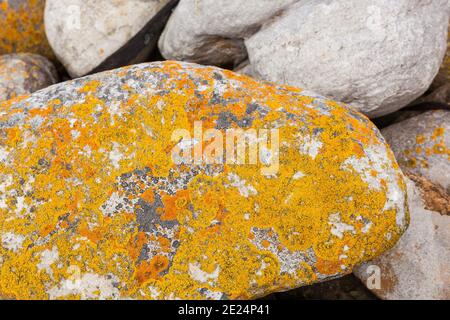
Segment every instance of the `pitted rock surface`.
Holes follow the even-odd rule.
[[[0,56],[0,101],[7,100],[15,97],[19,95],[23,95],[32,93],[40,89],[50,86],[58,81],[58,75],[56,69],[49,60],[41,56],[33,54],[13,54]]]
[[[157,299],[234,299],[253,298],[349,274],[354,266],[378,256],[393,246],[405,230],[409,220],[404,179],[392,153],[373,124],[364,116],[337,103],[301,89],[260,82],[229,71],[187,63],[165,62],[138,65],[102,73],[56,85],[25,97],[9,100],[0,105],[0,296],[4,298]],[[278,129],[280,140],[279,152],[264,149],[262,160],[279,155],[279,171],[267,174],[265,161],[254,164],[174,164],[170,151],[173,147],[192,148],[190,141],[171,141],[174,129],[191,129],[196,121],[202,121],[204,129]],[[250,135],[249,146],[257,143]]]

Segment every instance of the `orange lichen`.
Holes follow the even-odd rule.
[[[15,1],[19,4],[9,4],[10,0],[0,0],[0,18],[2,22],[2,26],[0,29],[0,54],[24,52],[35,53],[40,54],[52,59],[54,58],[52,51],[49,45],[45,34],[44,23],[44,14],[45,0],[29,0]]]
[[[338,273],[342,271],[340,267],[342,265],[338,262],[325,260],[319,258],[316,264],[316,266],[318,270],[321,274],[329,275],[333,275]]]
[[[138,265],[135,276],[138,282],[142,284],[146,282],[151,279],[156,279],[161,276],[159,275],[167,269],[169,265],[169,261],[167,257],[159,255],[154,257],[150,262],[144,262]]]
[[[99,87],[101,83],[97,80],[93,80],[88,82],[87,82],[84,86],[77,91],[80,93],[84,93],[95,92],[98,87]]]
[[[445,129],[443,127],[440,127],[436,128],[433,132],[432,136],[432,140],[436,140],[437,138],[442,137],[445,133]]]
[[[412,169],[429,168],[429,158],[434,155],[448,155],[448,161],[450,161],[450,150],[445,142],[445,128],[441,127],[437,127],[431,132],[416,135],[415,143],[409,146],[400,152],[399,162],[408,168]]]
[[[161,216],[161,220],[165,221],[176,220],[177,218],[177,213],[182,209],[186,208],[189,202],[189,190],[179,190],[174,196],[168,195],[164,195],[162,199],[164,206],[165,210]]]
[[[426,139],[422,134],[421,136],[420,134],[416,136],[416,143],[421,144],[423,144],[426,140]]]
[[[262,243],[261,243],[264,248],[268,248],[270,246],[270,242],[267,240],[263,240]]]
[[[153,203],[154,201],[154,191],[151,189],[147,189],[141,196],[141,198],[145,201],[149,203]]]

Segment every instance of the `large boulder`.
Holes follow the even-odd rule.
[[[395,244],[408,225],[405,182],[392,153],[373,124],[362,115],[332,101],[299,89],[262,82],[221,69],[175,62],[138,65],[102,73],[56,85],[33,94],[0,104],[0,297],[22,299],[91,298],[190,299],[253,298],[349,274],[355,265],[377,257]],[[249,156],[233,161],[234,147],[222,153],[225,141],[232,146],[243,145]]]
[[[29,94],[46,87],[50,86],[58,81],[58,75],[55,67],[49,60],[44,57],[34,54],[23,54],[13,54],[0,56],[0,101],[7,100],[16,97],[16,96]]]
[[[408,119],[392,125],[382,130],[383,135],[395,154],[397,160],[404,171],[407,171],[426,178],[432,182],[441,186],[450,192],[450,110],[431,110]]]
[[[408,199],[411,218],[411,223],[409,228],[394,248],[375,260],[366,263],[355,269],[355,273],[379,297],[385,299],[400,299],[404,300],[423,299],[450,300],[450,294],[450,210],[450,196],[440,187],[419,176],[409,175],[414,181],[408,180]]]
[[[216,65],[237,65],[248,57],[248,66],[239,69],[243,72],[261,79],[307,88],[348,104],[371,117],[378,117],[402,108],[423,94],[436,76],[445,53],[448,21],[448,0],[429,1],[415,0],[381,1],[367,0],[268,1],[252,0],[242,6],[238,0],[181,0],[169,21],[159,41],[159,47],[164,57]]]
[[[178,0],[154,0],[150,1],[134,0],[47,0],[45,11],[45,28],[50,43],[56,55],[73,78],[134,63],[145,61],[154,48],[167,19]]]
[[[12,53],[17,53],[26,52],[39,54],[53,59],[53,54],[46,37],[44,26],[44,12],[45,0],[0,0],[0,19],[1,23],[0,32],[0,55]]]

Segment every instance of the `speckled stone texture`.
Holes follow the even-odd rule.
[[[378,297],[385,299],[427,299],[446,300],[450,299],[450,246],[450,200],[447,193],[446,197],[447,205],[447,212],[438,212],[429,207],[426,199],[429,195],[426,190],[422,190],[420,185],[408,180],[408,199],[411,217],[411,223],[409,228],[394,248],[382,256],[355,269],[355,274],[361,278],[364,283],[370,283],[373,287],[373,266],[377,266],[380,271],[381,286],[372,290]],[[367,268],[372,265],[372,269]]]
[[[402,108],[422,95],[429,87],[438,71],[445,53],[446,46],[449,4],[447,0],[424,1],[420,0],[379,1],[369,0],[264,1],[256,0],[243,2],[236,0],[181,0],[159,41],[159,47],[164,57],[216,65],[237,65],[248,57],[249,63],[246,68],[240,71],[260,79],[302,87],[348,104],[371,117],[378,117]]]
[[[1,23],[0,32],[0,55],[14,53],[28,52],[42,55],[52,59],[54,58],[53,54],[46,37],[44,27],[44,12],[45,0],[0,0],[0,19]]]
[[[396,158],[403,170],[411,172],[417,175],[422,176],[450,191],[450,110],[432,110],[392,125],[382,130],[383,135],[394,152]]]
[[[0,56],[0,101],[6,100],[21,95],[29,94],[46,87],[50,86],[58,81],[58,76],[55,68],[49,60],[41,56],[33,54],[12,54]]]
[[[56,85],[26,97],[0,103],[0,216],[0,296],[5,298],[156,299],[233,299],[254,298],[338,277],[350,273],[354,266],[379,256],[395,244],[408,225],[409,215],[406,206],[406,184],[392,153],[373,124],[360,114],[315,94],[296,88],[264,83],[221,69],[177,62],[165,62],[139,65],[115,70]],[[261,161],[254,164],[207,164],[203,162],[177,165],[172,161],[171,152],[175,146],[188,151],[198,143],[188,139],[170,139],[175,129],[191,130],[196,121],[201,121],[204,129],[216,129],[223,133],[228,129],[245,130],[249,146],[259,144]],[[280,137],[279,149],[265,146],[250,130],[277,129]],[[279,157],[279,169],[274,172],[267,172],[267,158]]]
[[[149,1],[139,0],[47,0],[45,11],[45,28],[50,43],[56,55],[72,77],[79,77],[89,73],[123,46],[141,30],[170,0],[153,0]],[[140,44],[143,52],[151,52],[150,44],[152,39],[147,39],[148,47],[145,42]]]

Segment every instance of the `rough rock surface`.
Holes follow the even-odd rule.
[[[50,298],[223,299],[254,298],[351,273],[353,266],[378,256],[393,246],[407,227],[409,217],[406,208],[406,188],[401,171],[379,132],[365,117],[334,102],[299,89],[260,82],[229,71],[187,63],[165,62],[139,65],[115,70],[60,84],[37,92],[26,98],[8,100],[0,105],[0,258],[0,296],[7,298]],[[176,166],[170,154],[174,147],[188,151],[199,144],[196,139],[170,139],[176,129],[192,130],[192,125],[201,120],[204,130],[215,128],[223,133],[227,129],[248,130],[277,129],[280,137],[279,150],[266,146],[250,131],[244,131],[250,146],[259,146],[261,160],[254,164],[207,164],[203,161]],[[273,158],[279,158],[278,171],[266,171]]]
[[[167,58],[221,65],[228,63],[236,65],[248,56],[250,64],[244,71],[257,78],[306,88],[350,105],[371,117],[378,117],[402,108],[420,96],[427,90],[437,73],[445,53],[448,19],[448,0],[429,1],[415,0],[381,1],[366,0],[268,1],[246,1],[246,6],[239,5],[240,1],[210,0],[181,0],[159,41],[160,51]]]
[[[170,0],[153,0],[149,1],[137,0],[47,0],[45,11],[45,28],[50,43],[56,55],[66,68],[72,77],[78,77],[89,73],[123,46],[141,30]],[[156,40],[147,39],[140,45],[143,49],[139,54],[149,53],[152,49],[151,43],[156,44]],[[143,57],[130,57],[138,60]]]
[[[29,94],[58,82],[58,76],[55,68],[49,60],[41,56],[33,54],[13,54],[0,56],[0,101],[6,100],[21,95]]]
[[[446,300],[450,299],[450,246],[450,210],[445,214],[428,209],[426,204],[427,190],[423,190],[419,184],[415,185],[413,181],[408,181],[408,198],[411,220],[409,228],[394,248],[382,256],[355,269],[355,274],[361,278],[365,283],[369,283],[373,288],[374,280],[368,278],[374,275],[373,265],[379,268],[381,278],[380,287],[371,290],[379,297],[385,299],[435,299]],[[450,199],[447,193],[447,202]],[[368,269],[370,265],[373,269]]]
[[[26,52],[39,54],[53,59],[53,54],[46,37],[44,27],[44,12],[45,0],[0,0],[0,19],[1,23],[0,32],[0,55],[12,53],[17,53]]]
[[[403,170],[412,172],[417,175],[425,177],[432,182],[440,185],[450,191],[450,110],[432,110],[390,126],[382,130],[383,135],[394,152],[396,158]]]

